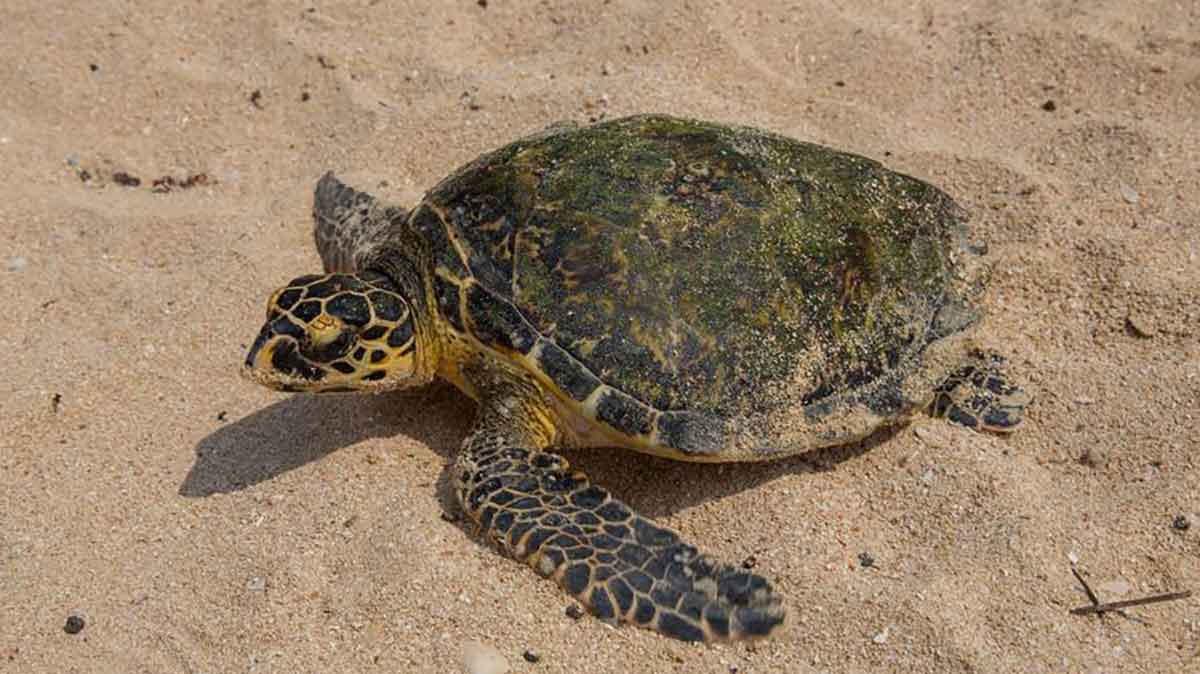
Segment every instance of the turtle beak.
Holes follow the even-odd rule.
[[[321,381],[326,376],[324,370],[314,366],[303,357],[294,338],[287,335],[280,335],[268,326],[261,332],[248,352],[242,371],[243,375],[252,380],[271,388],[288,391],[300,390],[304,385]]]
[[[244,370],[248,371],[269,369],[271,361],[273,348],[267,345],[272,343],[273,332],[269,326],[265,326],[259,334],[250,349],[246,357],[244,365]]]

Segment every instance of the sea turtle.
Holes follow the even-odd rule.
[[[326,273],[298,277],[269,297],[266,322],[244,361],[250,378],[281,391],[387,391],[447,379],[479,403],[477,416],[452,469],[454,489],[465,513],[496,546],[558,582],[602,620],[631,622],[683,640],[726,640],[765,636],[784,620],[783,603],[764,578],[705,556],[670,530],[656,525],[568,466],[553,447],[620,447],[685,461],[724,462],[768,460],[857,440],[927,408],[969,427],[1005,432],[1017,425],[1028,396],[1002,379],[1000,358],[974,350],[971,337],[983,275],[983,248],[969,242],[964,213],[944,192],[868,159],[750,128],[660,116],[636,116],[585,126],[559,125],[483,155],[435,186],[412,211],[382,202],[325,174],[315,189],[315,239]]]

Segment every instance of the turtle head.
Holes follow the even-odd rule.
[[[386,275],[373,271],[357,274],[339,273],[303,276],[274,292],[268,302],[266,321],[246,356],[244,374],[255,381],[278,390],[312,392],[339,391],[384,391],[427,383],[433,376],[418,353],[419,335],[410,302]]]

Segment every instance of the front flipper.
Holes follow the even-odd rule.
[[[1031,396],[1023,390],[1008,382],[1004,373],[1005,360],[998,354],[975,354],[970,362],[952,374],[937,390],[932,409],[933,416],[944,416],[951,422],[974,429],[1000,433],[1011,433],[1022,421],[1025,407],[1031,402]]]
[[[524,437],[518,428],[503,429],[503,424],[521,424],[522,416],[509,405],[490,415],[485,408],[476,429],[466,441],[455,467],[455,484],[463,509],[488,537],[508,554],[528,564],[544,576],[552,577],[597,616],[610,622],[626,621],[686,641],[717,641],[764,637],[784,620],[783,604],[764,578],[710,559],[670,531],[641,516],[600,487],[591,484],[583,473],[570,471],[568,461],[556,454],[520,446],[537,442],[511,440]]]
[[[358,262],[374,247],[384,242],[390,229],[396,224],[405,220],[407,213],[401,208],[380,202],[370,195],[349,187],[336,178],[331,172],[326,172],[318,182],[314,192],[313,216],[314,220],[314,240],[326,272],[353,272],[358,270]]]

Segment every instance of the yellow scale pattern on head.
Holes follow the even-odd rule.
[[[370,292],[378,291],[365,281],[341,274],[331,274],[316,277],[305,277],[275,292],[268,301],[268,320],[276,320],[282,317],[302,328],[308,351],[329,346],[341,337],[350,326],[346,321],[330,313],[328,303],[335,298],[353,296],[360,297],[369,309],[370,319],[357,329],[352,346],[341,356],[329,361],[317,360],[302,353],[298,356],[313,367],[325,372],[326,377],[319,382],[289,379],[285,382],[294,388],[316,390],[339,387],[361,390],[387,387],[386,383],[378,379],[363,379],[375,372],[410,372],[414,366],[414,336],[410,333],[404,342],[393,345],[388,342],[393,331],[410,320],[408,307],[402,304],[396,321],[380,317],[375,301],[371,301]],[[288,291],[294,291],[301,296],[284,309],[280,302]],[[261,362],[270,363],[275,343],[264,346]],[[358,291],[354,286],[364,286],[368,290]],[[304,313],[297,311],[302,306],[306,306]]]

